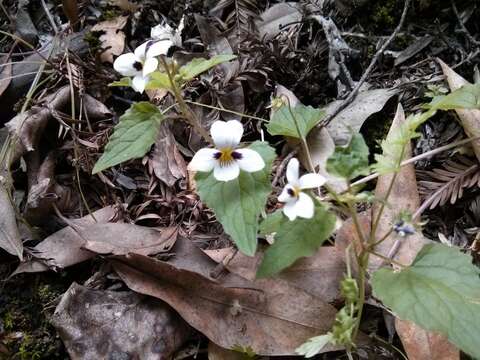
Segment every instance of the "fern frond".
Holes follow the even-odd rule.
[[[480,186],[480,167],[477,161],[460,156],[448,161],[440,168],[435,169],[431,171],[418,171],[417,173],[422,180],[419,181],[419,193],[424,197],[424,201],[421,207],[425,209],[428,208],[432,209],[438,206],[442,206],[449,202],[453,204],[463,196],[463,190],[475,186]]]
[[[259,18],[259,9],[257,5],[257,0],[220,0],[218,4],[210,11],[212,13],[230,11],[226,16],[224,21],[229,30],[235,29],[239,32],[250,32],[253,30],[254,20]]]

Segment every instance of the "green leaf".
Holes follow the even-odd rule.
[[[95,174],[105,169],[131,159],[141,157],[147,153],[155,141],[158,133],[160,124],[164,117],[157,107],[147,102],[139,102],[132,105],[131,107],[125,114],[121,116],[119,124],[115,126],[114,132],[106,146],[103,154],[94,166],[92,173]]]
[[[115,81],[109,84],[108,86],[113,87],[130,87],[132,83],[132,81],[130,77],[124,77],[119,80],[120,81]]]
[[[325,112],[323,110],[299,104],[290,109],[286,103],[273,113],[270,122],[265,126],[271,135],[279,135],[288,136],[296,138],[305,138],[312,128],[325,116]]]
[[[169,78],[167,74],[159,71],[156,71],[150,74],[150,81],[147,83],[146,88],[147,90],[158,89],[165,89],[170,90],[171,86]]]
[[[203,58],[196,58],[192,60],[188,63],[179,69],[179,75],[183,81],[189,81],[191,80],[200,74],[219,64],[235,59],[237,57],[234,55],[225,54],[223,55],[218,55],[214,56],[208,60]]]
[[[430,244],[423,247],[411,266],[399,272],[395,272],[390,269],[382,268],[373,274],[372,282],[374,295],[393,311],[399,317],[416,323],[427,330],[436,331],[447,336],[449,340],[465,352],[476,357],[480,358],[480,270],[472,264],[471,257],[461,253],[458,249],[439,244]]]
[[[369,150],[361,134],[357,133],[352,135],[351,141],[347,147],[336,147],[334,152],[327,161],[327,172],[333,175],[345,178],[345,179],[350,180],[360,175],[367,175],[369,172],[369,166],[368,162]]]
[[[202,201],[215,211],[216,216],[227,234],[231,236],[241,252],[249,256],[254,256],[257,245],[258,219],[266,204],[267,198],[271,191],[270,173],[275,154],[274,149],[265,142],[257,141],[248,147],[258,152],[264,160],[266,165],[263,170],[252,173],[241,171],[240,176],[236,179],[227,182],[217,181],[211,173],[198,172],[196,175],[197,189]]]
[[[331,334],[322,335],[310,338],[310,339],[295,350],[297,354],[301,355],[307,358],[310,358],[321,352],[322,349],[330,342],[332,338]]]
[[[262,230],[272,230],[274,224],[281,223],[275,230],[275,242],[266,251],[261,264],[257,273],[257,277],[267,277],[276,274],[291,265],[299,258],[313,255],[334,230],[336,221],[336,216],[329,211],[324,205],[318,204],[315,209],[315,216],[311,219],[306,219],[298,218],[292,221],[278,211],[265,219],[266,225],[262,224]],[[281,215],[281,221],[277,218]]]
[[[456,90],[447,95],[441,96],[436,96],[428,106],[426,107],[441,110],[466,109],[480,109],[480,84],[467,84]]]

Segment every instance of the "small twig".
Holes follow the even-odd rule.
[[[476,40],[470,33],[463,22],[461,18],[457,8],[454,0],[451,0],[451,5],[454,13],[457,19],[462,31],[470,42],[477,47],[480,46],[480,41]]]
[[[297,150],[296,149],[292,151],[282,160],[282,161],[279,165],[276,170],[275,175],[272,181],[272,187],[275,187],[277,184],[281,175],[282,175],[283,171],[290,160],[291,159],[297,154]]]
[[[320,124],[322,126],[328,125],[330,121],[349,105],[351,104],[357,95],[361,87],[368,77],[375,66],[379,58],[384,52],[398,34],[403,26],[409,7],[411,0],[405,0],[403,11],[399,22],[397,26],[393,32],[381,47],[375,54],[366,70],[354,88],[343,102],[336,108],[334,112],[325,118]]]
[[[58,34],[58,28],[47,6],[45,2],[45,0],[41,0],[41,4],[51,25],[53,30],[54,30],[55,34]]]

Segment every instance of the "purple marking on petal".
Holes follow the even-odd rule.
[[[218,160],[222,156],[222,152],[220,151],[217,152],[213,155],[214,159]]]
[[[141,62],[137,61],[134,63],[133,64],[133,68],[138,71],[141,71],[143,68],[143,66]]]
[[[232,154],[231,153],[233,159],[237,160],[241,160],[243,157],[244,156],[240,153],[236,151],[233,151]]]
[[[292,197],[295,197],[295,192],[292,188],[288,188],[287,191],[288,195]]]

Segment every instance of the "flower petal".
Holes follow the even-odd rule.
[[[254,172],[262,170],[265,166],[265,162],[258,152],[250,149],[239,149],[234,152],[240,154],[241,158],[236,160],[241,170],[249,172]]]
[[[134,53],[127,53],[121,55],[115,59],[113,66],[116,71],[125,76],[134,76],[138,74],[139,72],[138,70],[134,68],[134,65],[138,60]]]
[[[147,47],[150,41],[146,41],[135,49],[135,55],[141,62],[145,61],[146,57]]]
[[[309,219],[313,217],[314,213],[314,203],[310,196],[302,192],[300,192],[297,202],[295,204],[295,212],[298,217],[306,218]]]
[[[168,51],[173,44],[174,43],[170,40],[163,40],[152,43],[152,45],[148,47],[146,55],[147,58],[155,57],[161,55],[167,55]]]
[[[214,170],[214,177],[219,181],[229,181],[234,179],[238,177],[240,172],[240,169],[238,164],[234,161],[233,160],[230,164],[222,166],[217,162],[215,165]]]
[[[235,148],[240,142],[241,138],[243,134],[243,125],[239,121],[235,120],[231,120],[227,122],[221,121],[215,121],[212,125],[210,129],[211,135],[216,146],[218,148],[230,147]]]
[[[278,201],[286,203],[294,202],[298,199],[290,194],[295,193],[291,191],[294,191],[293,186],[289,184],[287,184],[283,189],[281,193],[278,197]]]
[[[208,148],[203,148],[198,151],[194,156],[188,166],[189,170],[205,172],[211,171],[214,167],[217,162],[214,156],[219,150]]]
[[[287,166],[286,173],[287,180],[290,184],[295,185],[298,183],[299,177],[299,163],[297,159],[296,158],[292,158],[289,162]]]
[[[143,66],[143,76],[146,76],[151,73],[157,70],[158,64],[158,60],[155,58],[147,58]]]
[[[136,75],[132,80],[132,88],[136,91],[142,93],[144,92],[145,87],[149,80],[149,76],[145,77],[141,75]]]
[[[299,187],[302,189],[306,189],[317,188],[321,186],[326,183],[326,178],[319,174],[313,173],[309,173],[300,177],[299,182]]]
[[[290,221],[294,221],[296,219],[297,215],[296,210],[296,206],[295,206],[297,201],[292,201],[294,202],[289,202],[285,204],[282,210],[284,214],[288,217]]]
[[[156,40],[162,40],[169,39],[171,38],[171,34],[174,32],[172,28],[166,23],[164,24],[160,24],[155,26],[151,28],[151,32],[150,34],[151,38],[155,39]]]

